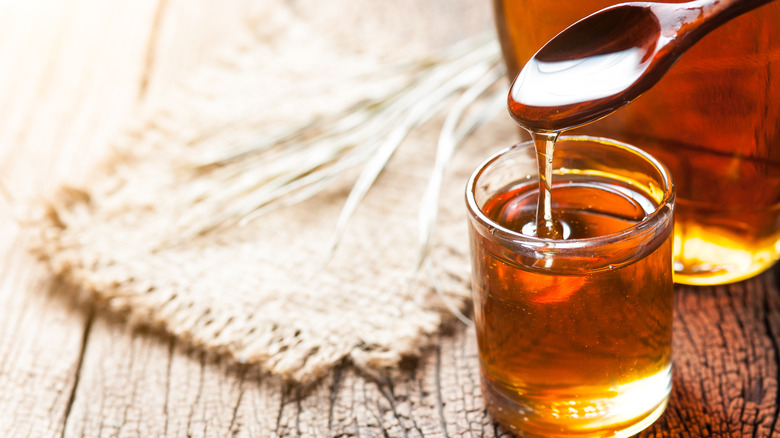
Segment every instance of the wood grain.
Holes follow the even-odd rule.
[[[110,143],[110,138],[149,95],[158,94],[230,36],[232,25],[246,18],[252,2],[165,0],[122,1],[80,0],[4,1],[0,7],[0,193],[10,192],[13,201],[0,200],[0,435],[12,437],[211,437],[323,436],[358,437],[494,437],[510,435],[494,424],[483,409],[473,330],[457,323],[446,329],[436,346],[398,369],[374,374],[344,364],[311,387],[290,386],[255,369],[188,348],[186,342],[155,332],[129,328],[121,319],[104,314],[74,290],[51,278],[46,268],[26,252],[30,237],[19,220],[24,218],[26,201],[53,188],[61,180],[78,180]],[[754,279],[733,285],[707,288],[676,287],[674,347],[675,374],[672,400],[665,415],[641,436],[652,437],[766,437],[780,434],[778,418],[778,361],[780,349],[780,293],[778,267]]]
[[[26,250],[29,238],[17,221],[25,219],[23,205],[33,196],[45,191],[66,175],[83,172],[88,164],[84,158],[102,146],[137,103],[137,86],[143,63],[131,61],[145,53],[136,40],[106,31],[121,18],[144,34],[149,23],[149,3],[138,2],[135,8],[109,7],[107,3],[79,1],[68,2],[46,1],[32,3],[19,1],[0,3],[0,100],[0,182],[12,199],[2,199],[0,255],[0,381],[2,410],[0,428],[4,436],[60,436],[70,412],[82,362],[82,353],[89,329],[90,309],[77,301],[78,292],[59,284]],[[116,69],[114,51],[121,51],[128,61],[123,69]]]

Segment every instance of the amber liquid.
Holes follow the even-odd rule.
[[[475,295],[475,319],[481,363],[484,394],[490,414],[510,430],[522,430],[525,436],[629,436],[646,427],[662,413],[670,390],[672,318],[671,232],[661,233],[643,248],[644,253],[636,259],[580,274],[582,266],[597,259],[551,260],[543,270],[534,270],[532,262],[520,260],[472,229],[471,237]],[[552,215],[562,226],[566,239],[582,239],[615,233],[641,221],[657,207],[657,203],[628,184],[594,178],[561,177],[557,174],[552,186]],[[481,209],[487,216],[503,227],[520,232],[536,221],[538,185],[533,181],[507,188],[492,196]]]
[[[716,284],[744,279],[764,270],[780,257],[780,104],[780,7],[780,2],[774,2],[733,20],[700,41],[652,89],[618,112],[574,132],[613,138],[641,147],[663,161],[673,174],[677,193],[675,236],[675,281],[691,284]],[[497,26],[510,78],[514,78],[527,60],[553,36],[580,18],[616,2],[612,0],[494,0]]]
[[[550,239],[560,239],[564,238],[562,224],[553,216],[552,209],[551,189],[553,169],[554,147],[558,137],[558,133],[551,133],[531,132],[534,143],[537,160],[538,178],[539,183],[537,207],[535,217],[535,228],[531,231],[534,236]]]

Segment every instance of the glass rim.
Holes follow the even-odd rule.
[[[522,147],[533,146],[533,140],[521,142],[499,151],[482,162],[471,175],[466,185],[466,201],[470,215],[485,227],[489,229],[492,236],[540,249],[555,249],[556,251],[608,245],[621,241],[628,237],[633,237],[653,230],[664,214],[667,207],[673,206],[675,198],[674,183],[670,172],[666,166],[653,156],[635,146],[620,141],[602,137],[579,135],[560,136],[557,141],[584,141],[601,144],[625,150],[640,157],[648,162],[659,172],[663,185],[663,196],[655,210],[639,222],[617,232],[595,237],[562,240],[543,238],[528,235],[512,230],[501,225],[486,216],[477,204],[475,197],[476,184],[483,172],[494,162],[504,155],[514,150]]]

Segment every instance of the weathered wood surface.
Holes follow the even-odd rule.
[[[169,0],[116,1],[86,0],[3,0],[0,9],[0,192],[13,197],[13,204],[0,200],[0,436],[176,437],[203,436],[355,436],[442,437],[507,435],[487,417],[482,407],[473,331],[456,324],[442,334],[437,345],[417,361],[385,374],[369,375],[344,365],[309,389],[291,386],[231,361],[188,349],[186,344],[161,334],[132,329],[95,308],[75,290],[58,282],[25,250],[30,237],[17,218],[25,201],[51,188],[60,179],[81,175],[115,132],[151,91],[163,89],[208,54],[214,43],[229,37],[233,24],[242,19],[252,2]],[[711,288],[677,287],[676,300],[674,392],[668,411],[644,436],[663,437],[780,436],[778,420],[778,362],[780,347],[780,268],[754,279],[731,286]]]

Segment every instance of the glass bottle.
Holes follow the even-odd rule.
[[[655,87],[618,112],[573,132],[612,138],[640,146],[657,157],[669,167],[675,179],[677,198],[674,244],[675,282],[704,285],[728,283],[751,277],[772,265],[780,256],[780,37],[780,2],[773,2],[737,18],[709,34],[680,59]],[[496,23],[510,79],[514,78],[527,60],[546,42],[569,25],[593,12],[619,2],[610,0],[493,0]]]

